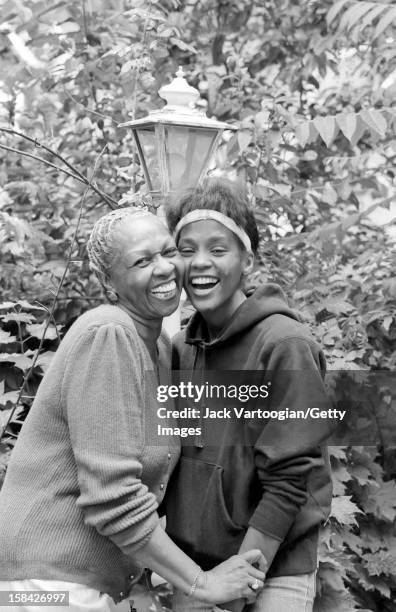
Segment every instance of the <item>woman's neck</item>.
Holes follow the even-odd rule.
[[[206,324],[210,340],[213,340],[218,337],[224,328],[226,327],[233,317],[235,313],[246,299],[245,294],[241,291],[237,291],[232,297],[226,304],[212,312],[201,312]]]
[[[119,307],[123,310],[133,319],[138,335],[145,344],[148,350],[154,365],[157,361],[157,343],[162,327],[162,318],[150,320],[147,320],[130,310],[126,305],[120,303]]]

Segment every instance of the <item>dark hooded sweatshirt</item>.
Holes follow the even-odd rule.
[[[329,420],[317,418],[308,424],[303,420],[254,419],[254,424],[237,419],[222,427],[228,427],[228,442],[205,445],[205,427],[212,427],[213,423],[205,422],[201,446],[183,446],[181,458],[168,486],[164,505],[167,517],[167,533],[182,549],[206,570],[237,553],[249,525],[279,541],[280,546],[267,575],[272,576],[300,574],[314,571],[317,566],[318,526],[326,521],[330,509],[332,490],[327,459],[320,446],[330,433]],[[271,372],[274,382],[270,397],[269,409],[320,407],[328,407],[323,384],[325,366],[324,355],[294,311],[290,309],[280,288],[272,283],[260,287],[242,303],[216,339],[209,341],[205,322],[199,312],[193,315],[187,327],[174,338],[173,368],[177,370],[263,370]],[[246,446],[246,428],[254,437],[252,444]]]

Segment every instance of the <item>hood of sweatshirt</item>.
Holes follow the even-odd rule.
[[[268,317],[275,314],[280,314],[300,322],[299,315],[288,306],[287,299],[281,288],[275,284],[269,283],[260,286],[245,300],[235,312],[231,319],[224,326],[217,337],[211,340],[209,338],[206,324],[201,314],[197,312],[192,316],[186,329],[185,343],[210,348],[217,346],[227,341],[232,337],[247,330]]]

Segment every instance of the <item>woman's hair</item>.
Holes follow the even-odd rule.
[[[114,256],[116,252],[116,246],[114,239],[115,229],[120,222],[132,216],[144,216],[153,214],[146,210],[137,208],[122,208],[114,210],[98,219],[95,224],[91,232],[87,245],[90,269],[95,273],[100,283],[105,289],[108,288],[108,274],[113,262]]]
[[[246,232],[250,239],[253,253],[256,253],[259,245],[259,234],[255,218],[252,210],[249,204],[246,193],[241,186],[226,179],[211,178],[206,180],[199,186],[184,193],[178,201],[169,206],[166,213],[169,229],[173,233],[180,219],[190,212],[197,209],[208,209],[218,211],[229,217],[240,227]]]

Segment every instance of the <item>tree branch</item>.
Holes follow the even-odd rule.
[[[90,186],[112,209],[117,208],[117,201],[106,194],[95,185],[90,183],[86,176],[79,171],[76,167],[69,162],[61,155],[47,146],[24,134],[10,128],[0,127],[0,131],[11,135],[15,135],[20,137],[35,145],[35,147],[43,149],[61,161],[69,168],[70,172],[63,168],[54,164],[43,158],[22,150],[12,148],[2,144],[0,144],[0,148],[25,156],[32,158],[45,164],[55,169],[64,173],[72,178]]]
[[[87,113],[90,113],[103,119],[108,119],[113,123],[118,126],[118,122],[110,116],[109,115],[105,115],[94,110],[87,108],[83,103],[76,99],[64,88],[63,90],[66,96],[70,99],[77,105],[81,106]]]
[[[107,146],[106,144],[95,161],[91,177],[81,199],[78,217],[74,233],[72,238],[66,263],[63,273],[53,298],[51,306],[48,312],[48,317],[37,349],[29,369],[24,377],[22,385],[19,391],[17,399],[3,428],[0,432],[0,443],[16,410],[19,406],[27,384],[31,374],[36,364],[42,348],[47,330],[50,324],[54,319],[55,310],[59,295],[62,288],[71,263],[73,250],[74,249],[81,221],[86,198],[90,189],[93,188],[92,183],[99,162]]]
[[[0,148],[10,152],[16,153],[36,160],[41,162],[48,166],[60,171],[64,173],[70,177],[80,182],[85,182],[78,176],[54,164],[43,158],[36,156],[31,153],[11,147],[9,147],[0,143]]]

